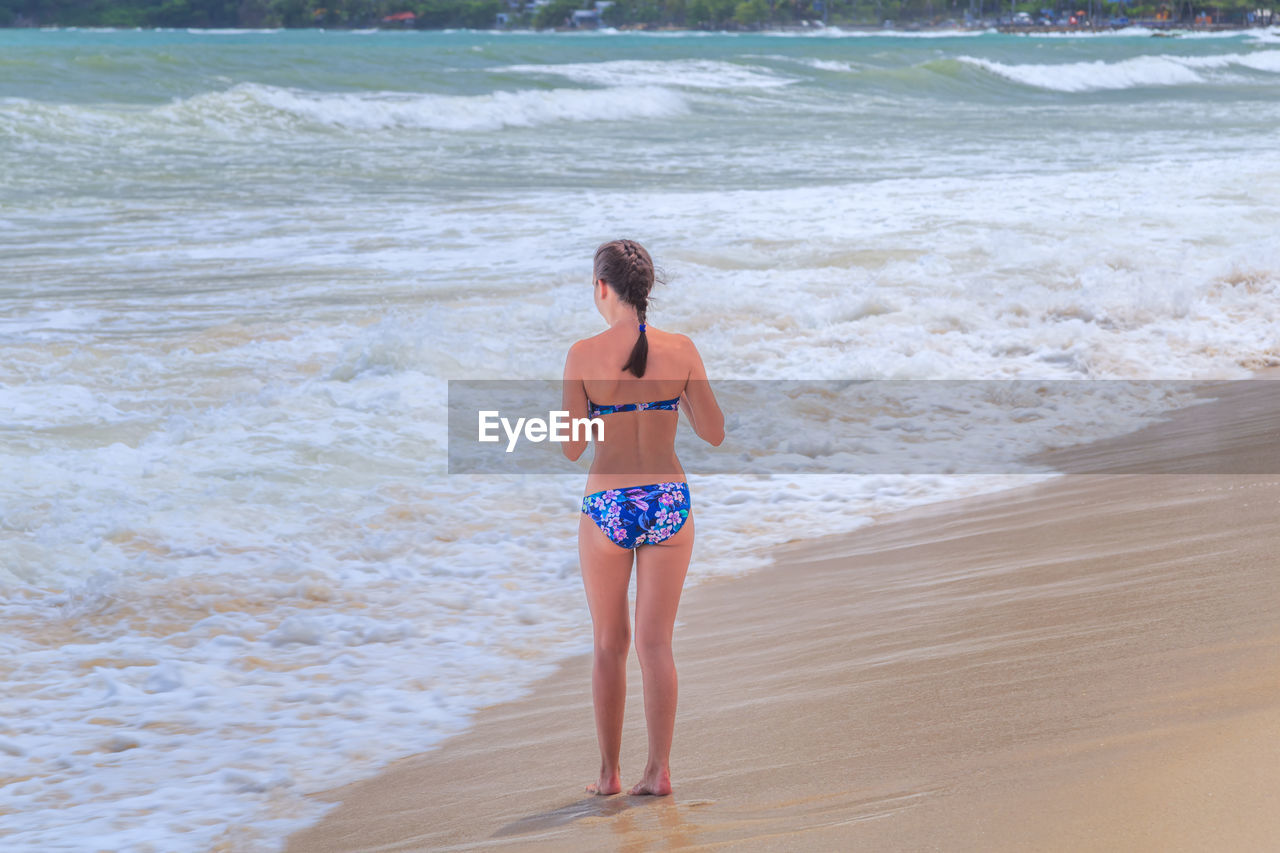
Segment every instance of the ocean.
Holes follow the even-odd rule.
[[[448,379],[558,379],[569,343],[603,328],[590,299],[591,254],[599,242],[624,235],[645,242],[664,271],[648,321],[694,337],[713,379],[1231,379],[1280,362],[1280,29],[1155,38],[1142,29],[1090,36],[825,31],[753,33],[0,30],[0,845],[7,850],[271,850],[324,811],[304,795],[361,777],[465,728],[477,707],[511,698],[591,641],[574,546],[582,477],[448,475],[445,453]],[[765,566],[771,544],[855,529],[896,508],[1022,484],[1047,473],[691,476],[699,539],[688,583]],[[1124,432],[1187,400],[1173,391],[1153,399],[1096,399],[1096,420]],[[729,448],[757,422],[727,405]],[[920,428],[906,416],[886,429]]]

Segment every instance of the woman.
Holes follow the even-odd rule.
[[[626,692],[626,662],[630,640],[628,590],[634,557],[637,579],[635,641],[642,672],[649,755],[643,776],[628,793],[665,796],[671,792],[669,763],[677,696],[677,679],[671,648],[673,627],[694,540],[694,527],[685,475],[673,448],[681,408],[698,436],[717,447],[724,438],[723,416],[708,383],[698,351],[686,336],[646,327],[646,309],[656,274],[648,251],[631,240],[616,240],[601,245],[594,254],[594,303],[610,328],[571,346],[565,366],[563,407],[572,418],[601,417],[604,425],[603,439],[597,441],[579,522],[579,556],[594,633],[592,690],[601,763],[598,781],[586,787],[588,793],[607,795],[621,792],[619,758]],[[577,460],[586,448],[586,438],[561,445],[570,460]]]

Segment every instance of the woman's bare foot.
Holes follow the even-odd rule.
[[[615,771],[610,775],[602,774],[598,782],[587,785],[585,789],[586,793],[605,796],[619,793],[622,789],[619,772]]]
[[[642,780],[632,787],[629,791],[629,795],[643,795],[666,796],[671,794],[672,788],[668,771],[664,769],[651,773],[646,773]]]

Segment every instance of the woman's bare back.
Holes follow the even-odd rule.
[[[622,369],[636,341],[638,329],[621,323],[600,334],[577,342],[570,350],[565,373],[565,405],[572,418],[589,416],[589,405],[606,406],[649,403],[677,399],[697,431],[700,404],[705,416],[708,399],[715,419],[722,437],[722,418],[708,387],[702,362],[690,338],[652,328],[647,329],[649,350],[643,379]],[[613,413],[601,416],[604,424],[604,440],[596,443],[594,457],[586,488],[588,492],[643,484],[686,480],[673,446],[679,418],[677,411],[651,409]]]

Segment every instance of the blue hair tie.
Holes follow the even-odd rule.
[[[644,323],[640,323],[639,326],[639,332],[643,334],[646,330],[646,326]]]

